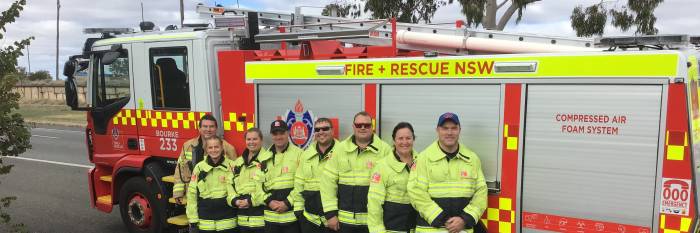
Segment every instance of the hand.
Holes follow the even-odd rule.
[[[328,220],[326,224],[326,227],[334,231],[338,231],[340,228],[339,221],[337,216],[335,216]]]
[[[236,206],[241,209],[245,209],[249,207],[249,204],[247,200],[237,200],[236,202]]]
[[[278,208],[276,210],[277,213],[283,213],[289,210],[289,207],[282,201],[278,201],[278,205],[277,206]]]
[[[183,205],[183,197],[177,197],[179,198],[175,198],[176,203],[179,205]]]
[[[465,224],[462,218],[460,217],[451,217],[446,221],[445,226],[449,233],[458,233],[464,230],[464,226]]]
[[[272,210],[276,212],[279,207],[279,202],[275,200],[273,200],[269,202],[268,207]]]

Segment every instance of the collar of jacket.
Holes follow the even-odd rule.
[[[264,149],[261,148],[261,150],[257,152],[249,162],[247,158],[250,153],[250,151],[246,148],[243,152],[241,156],[242,160],[243,158],[243,164],[246,166],[250,166],[255,164],[252,162],[256,162],[260,163],[261,152],[262,154],[264,150]]]
[[[427,147],[423,153],[424,154],[425,154],[429,160],[433,161],[437,161],[441,159],[446,158],[446,155],[439,146],[439,145],[437,140]],[[465,146],[463,144],[459,143],[459,148],[458,153],[456,157],[461,159],[469,163],[471,159],[470,159],[473,155],[474,157],[474,152],[473,152]]]
[[[408,167],[407,164],[401,161],[399,156],[394,147],[393,153],[394,157],[393,155],[390,159],[389,157],[386,158],[387,164],[391,168],[398,173],[399,173],[404,169]],[[415,163],[415,161],[417,153],[414,149],[412,152],[412,158]]]
[[[269,150],[272,154],[273,156],[277,154],[276,147],[274,144],[269,148]],[[278,153],[285,153],[288,149],[290,146],[291,142],[288,142],[283,150],[280,152]]]
[[[369,150],[373,152],[374,153],[379,153],[379,146],[381,145],[377,145],[381,139],[375,134],[373,134],[370,142],[365,149],[365,150]],[[346,142],[347,140],[345,151],[350,152],[356,151],[360,148],[358,146],[355,142],[355,136],[353,135],[346,139]]]
[[[319,147],[319,145],[315,142],[309,146],[307,150],[311,150],[313,153],[304,153],[303,159],[307,160],[315,158],[321,158],[321,160],[329,158],[336,145],[338,145],[339,142],[336,140],[334,138],[332,142],[331,140],[331,144],[327,149],[325,153],[321,153]]]
[[[201,170],[205,172],[209,172],[211,170],[215,168],[223,169],[224,170],[228,170],[228,168],[226,165],[225,160],[227,160],[227,158],[223,155],[223,151],[222,154],[218,162],[216,163],[214,163],[210,156],[206,156],[206,162],[201,165]]]

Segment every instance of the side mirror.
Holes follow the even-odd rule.
[[[76,58],[72,58],[64,64],[64,70],[63,74],[67,77],[64,83],[65,93],[64,91],[65,97],[66,105],[70,107],[73,110],[87,110],[87,108],[78,106],[79,103],[78,98],[77,86],[76,85],[74,75],[76,71],[76,64],[82,67],[82,66],[79,62],[74,59]]]
[[[70,78],[69,76],[64,83],[66,105],[70,107],[71,107],[72,110],[77,110],[79,109],[78,104],[78,98],[76,85],[74,79],[71,74]]]
[[[76,70],[76,67],[73,61],[71,59],[64,64],[63,75],[69,78],[72,78]]]

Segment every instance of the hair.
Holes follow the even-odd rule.
[[[213,136],[207,139],[205,139],[205,145],[206,147],[207,142],[211,140],[215,140],[219,141],[219,142],[223,147],[223,139],[220,137],[216,135],[213,135]]]
[[[261,130],[259,128],[253,127],[254,128],[249,128],[249,129],[245,131],[244,135],[244,139],[246,138],[248,134],[253,132],[257,133],[261,140],[263,139],[263,135]]]
[[[315,123],[316,124],[323,122],[325,122],[329,124],[331,128],[333,128],[333,124],[331,120],[329,118],[321,117],[323,118],[318,118]]]
[[[353,118],[353,123],[355,123],[356,118],[359,116],[365,116],[371,118],[372,118],[370,114],[369,113],[365,111],[361,111],[361,112],[356,113]]]
[[[415,141],[415,137],[414,130],[411,124],[407,122],[399,122],[394,128],[392,134],[392,139],[394,139],[395,141],[396,134],[398,130],[406,128],[410,130],[412,135]]]
[[[214,122],[216,127],[218,127],[218,124],[217,119],[210,114],[206,114],[202,117],[201,118],[199,122],[199,126],[201,129],[202,125],[202,122],[205,120],[213,121]]]

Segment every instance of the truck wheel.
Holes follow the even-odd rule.
[[[121,217],[125,225],[130,233],[154,233],[163,231],[162,230],[161,222],[157,219],[160,219],[162,211],[158,211],[156,203],[157,200],[154,193],[151,190],[143,177],[137,177],[139,176],[131,178],[124,183],[120,191],[119,202]]]

